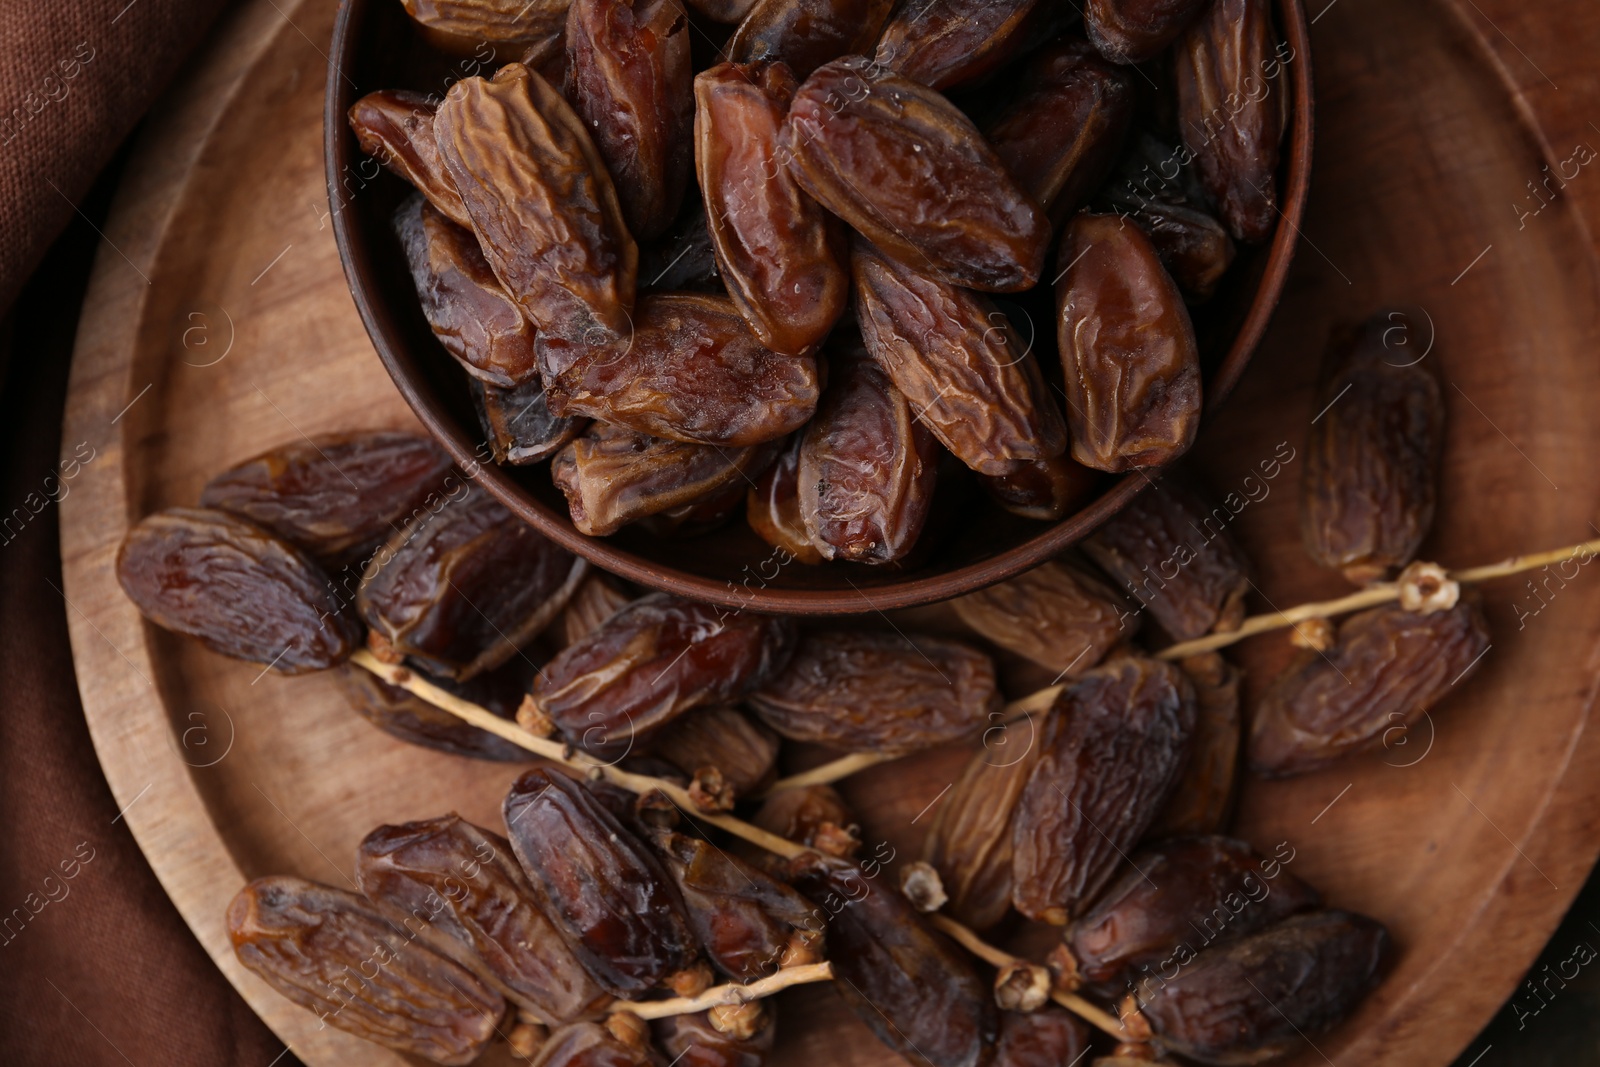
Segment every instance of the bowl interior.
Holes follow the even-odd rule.
[[[838,614],[906,607],[942,600],[1005,579],[1063,551],[1112,516],[1149,482],[1150,471],[1105,477],[1096,495],[1077,512],[1054,524],[1019,518],[994,505],[958,463],[942,466],[932,517],[911,562],[903,566],[874,567],[845,563],[779,565],[783,558],[737,518],[709,534],[674,539],[629,527],[608,538],[589,538],[572,527],[563,496],[551,483],[547,464],[499,467],[489,459],[465,375],[430,333],[389,219],[410,188],[364,156],[345,122],[346,109],[363,94],[380,89],[407,89],[442,95],[456,79],[484,74],[517,56],[485,43],[469,56],[448,56],[429,45],[398,3],[343,0],[330,55],[325,140],[329,194],[337,243],[353,297],[381,359],[407,402],[454,459],[515,513],[554,540],[613,573],[644,585],[740,609],[802,614]],[[1200,342],[1208,423],[1241,377],[1281,294],[1297,239],[1309,181],[1312,104],[1307,26],[1298,0],[1277,0],[1279,30],[1295,57],[1282,68],[1293,100],[1279,176],[1281,222],[1269,243],[1241,251],[1213,300],[1191,311]],[[1031,342],[1048,374],[1056,361],[1053,314],[1033,301],[1000,298],[1022,340]]]

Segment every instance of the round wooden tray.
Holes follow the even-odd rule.
[[[223,907],[247,878],[284,871],[345,885],[355,844],[371,826],[456,811],[492,826],[515,767],[446,757],[393,742],[347,711],[330,677],[282,679],[146,627],[115,585],[113,555],[129,522],[160,506],[192,502],[209,474],[269,446],[333,429],[415,425],[365,337],[336,259],[322,177],[320,112],[332,3],[258,0],[235,9],[148,127],[118,195],[84,311],[66,420],[63,458],[79,461],[62,509],[64,571],[78,677],[94,743],[125,818],[177,907],[232,982],[301,1059],[312,1065],[396,1064],[402,1059],[318,1023],[236,965],[223,929]],[[1296,459],[1271,481],[1245,480],[1284,449],[1300,450],[1311,417],[1315,364],[1330,323],[1395,301],[1419,302],[1429,313],[1451,413],[1441,515],[1424,555],[1459,566],[1589,538],[1600,489],[1600,426],[1591,413],[1600,378],[1591,343],[1600,265],[1564,197],[1523,228],[1508,207],[1551,154],[1468,16],[1445,5],[1377,5],[1322,21],[1316,30],[1319,158],[1302,251],[1263,350],[1197,457],[1213,486],[1247,501],[1234,526],[1259,567],[1257,611],[1341,592],[1340,581],[1307,565],[1295,530]],[[1487,587],[1495,644],[1476,679],[1385,752],[1287,783],[1246,782],[1238,831],[1267,849],[1287,840],[1295,868],[1337,902],[1387,922],[1401,947],[1395,970],[1352,1022],[1299,1057],[1301,1063],[1446,1064],[1506,997],[1577,891],[1596,857],[1600,743],[1589,726],[1600,636],[1600,582],[1583,575],[1532,594],[1519,579]],[[872,836],[913,854],[922,828],[911,820],[941,794],[962,754],[945,752],[877,769],[846,785]],[[778,1064],[881,1064],[889,1058],[826,988],[785,993]],[[1282,636],[1247,641],[1236,656],[1260,680],[1287,656]]]

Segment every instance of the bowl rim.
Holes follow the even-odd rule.
[[[588,537],[571,525],[569,517],[533,497],[499,465],[482,462],[479,448],[437,396],[414,377],[401,351],[406,345],[391,319],[377,308],[371,292],[371,252],[356,236],[354,220],[341,207],[341,179],[352,163],[354,138],[344,118],[355,88],[343,71],[354,43],[350,26],[373,0],[341,0],[330,49],[324,112],[324,160],[334,236],[348,288],[381,362],[416,417],[470,479],[479,483],[511,511],[546,537],[605,571],[647,587],[731,609],[790,615],[831,616],[916,607],[946,600],[1004,581],[1059,555],[1127,506],[1163,467],[1131,470],[1085,507],[997,555],[945,571],[868,588],[827,589],[756,586],[695,574],[642,557],[602,538]],[[1209,424],[1241,379],[1279,303],[1298,244],[1310,185],[1315,107],[1308,24],[1302,0],[1275,0],[1281,33],[1294,55],[1280,68],[1292,77],[1292,95],[1287,147],[1281,162],[1285,179],[1266,262],[1244,318],[1207,387],[1201,428]]]

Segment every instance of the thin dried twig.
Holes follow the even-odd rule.
[[[795,965],[783,968],[769,976],[747,984],[732,983],[713,987],[694,997],[682,997],[642,1002],[617,1001],[606,1008],[610,1012],[629,1012],[647,1020],[698,1012],[722,1005],[736,1005],[763,998],[795,985],[833,980],[831,964],[824,961],[819,963]]]

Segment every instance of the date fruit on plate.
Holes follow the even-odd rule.
[[[1053,223],[1059,227],[1077,211],[1110,173],[1128,131],[1134,112],[1134,86],[1130,73],[1106,61],[1083,38],[1067,35],[1030,56],[1017,75],[1015,92],[1006,105],[984,124],[984,132],[1013,179],[1044,207]]]
[[[882,1042],[908,1059],[935,1067],[982,1067],[990,1059],[998,1025],[990,983],[980,978],[969,956],[931,928],[892,884],[872,880],[854,863],[807,853],[794,861],[796,887],[828,915],[828,945],[837,991]]]
[[[1064,454],[1053,458],[1022,464],[1007,473],[992,477],[979,476],[986,494],[1005,510],[1025,518],[1046,521],[1058,521],[1087,500],[1104,475],[1080,464],[1069,455]]]
[[[1084,11],[1086,31],[1100,53],[1114,62],[1125,64],[1143,63],[1154,58],[1164,49],[1209,6],[1212,0],[1088,0]]]
[[[1376,983],[1392,942],[1383,925],[1365,916],[1331,909],[1298,915],[1246,938],[1201,952],[1192,963],[1138,1006],[1163,1045],[1177,1054],[1204,1064],[1227,1065],[1260,1063],[1280,1057],[1323,1035],[1349,1016]]]
[[[409,935],[457,961],[505,997],[549,1025],[569,1022],[596,1006],[605,996],[534,900],[532,891],[505,838],[451,815],[395,826],[380,826],[364,838],[357,850],[355,875],[359,889]]]
[[[909,79],[939,90],[973,84],[996,70],[1022,50],[1036,44],[1051,27],[1053,12],[1047,0],[923,0],[915,4],[903,4],[885,27],[875,53],[877,63]]]
[[[932,506],[939,444],[886,374],[863,353],[840,352],[831,365],[829,385],[815,418],[805,427],[798,464],[799,505],[807,536],[823,558],[878,564],[900,561],[915,546]]]
[[[731,613],[714,606],[657,593],[633,602],[593,632],[563,649],[547,666],[533,687],[533,700],[569,743],[601,758],[619,758],[686,711],[736,702],[783,667],[795,643],[793,624],[785,619],[745,612]]]
[[[1166,464],[1188,450],[1197,432],[1201,409],[1201,381],[1197,343],[1184,299],[1143,231],[1114,216],[1078,214],[1067,225],[1058,255],[1058,340],[1063,368],[1073,457],[1086,466],[1110,472]]]
[[[641,241],[665,232],[676,216],[689,180],[692,159],[690,136],[693,108],[690,30],[686,13],[676,0],[572,0],[566,24],[566,48],[573,106],[590,131],[614,181],[629,231]]]
[[[890,256],[951,283],[984,291],[1011,292],[1030,289],[1043,273],[1051,226],[1039,204],[1013,180],[998,156],[967,117],[937,91],[880,68],[862,56],[850,56],[827,64],[806,80],[795,97],[779,143],[784,162],[804,190]]]
[[[785,669],[751,692],[746,703],[774,730],[792,740],[821,743],[837,749],[896,755],[978,735],[1002,704],[991,658],[959,640],[923,635],[912,637],[881,631],[828,631],[804,635]]]
[[[857,241],[851,255],[857,311],[866,348],[917,413],[917,421],[928,428],[958,459],[982,475],[1004,475],[1022,464],[1057,457],[1066,450],[1066,430],[1059,409],[1032,354],[1018,345],[1006,316],[986,296],[934,279],[887,257],[867,243]]]
[[[381,90],[363,96],[350,107],[348,121],[363,151],[390,171],[413,185],[435,209],[459,226],[470,227],[472,222],[440,156],[434,129],[434,121],[437,105],[423,94],[409,91]]]
[[[1000,1014],[999,1038],[992,1067],[1075,1067],[1084,1057],[1090,1045],[1090,1034],[1087,1027],[1067,1010],[1052,1003],[1032,1012],[1005,1011]]]
[[[466,77],[451,87],[434,120],[441,157],[463,200],[485,256],[503,285],[543,336],[579,337],[594,345],[630,335],[638,252],[625,223],[610,175],[582,122],[562,97],[541,76],[516,62],[500,68],[492,80]]]
[[[951,605],[963,624],[995,644],[1065,676],[1075,676],[1097,665],[1118,643],[1130,640],[1138,630],[1138,615],[1125,609],[1121,596],[1083,566],[1071,560],[1050,560],[1016,577],[951,601]]]
[[[1270,238],[1278,220],[1276,180],[1282,141],[1288,118],[1290,85],[1282,70],[1294,57],[1293,51],[1276,39],[1270,0],[1215,0],[1175,43],[1173,64],[1179,108],[1179,124],[1203,185],[1234,237],[1249,244]]]
[[[1012,818],[1013,852],[1013,904],[1022,914],[1037,921],[1063,926],[1087,907],[1146,831],[1180,776],[1188,756],[1195,716],[1194,695],[1189,681],[1176,666],[1140,655],[1117,659],[1083,675],[1064,690],[1042,725],[1038,756]]]
[[[475,234],[449,220],[418,195],[403,202],[393,221],[424,314],[438,342],[476,379],[505,388],[537,380],[538,367],[534,342],[535,328],[503,288],[485,260]]]
[[[353,709],[371,724],[401,741],[465,757],[510,762],[529,762],[529,751],[483,729],[471,725],[405,689],[390,684],[364,668],[342,664],[335,676]],[[481,673],[461,685],[444,679],[434,683],[441,688],[486,709],[501,718],[511,722],[538,668],[532,661],[515,656],[497,669]]]
[[[669,1061],[682,1067],[763,1067],[772,1050],[776,1031],[776,1014],[771,999],[734,1006],[714,1008],[707,1012],[672,1016],[652,1022],[652,1033],[657,1046]]]
[[[551,411],[560,416],[583,415],[665,439],[725,446],[747,446],[778,439],[805,424],[816,410],[821,386],[814,357],[781,355],[761,346],[728,299],[707,294],[651,294],[641,297],[630,334],[610,344],[595,345],[539,335],[537,346]]]
[[[195,638],[215,653],[268,666],[281,674],[297,674],[326,669],[345,661],[360,644],[360,625],[333,592],[330,577],[304,552],[256,524],[223,511],[203,508],[170,508],[147,516],[129,530],[117,555],[116,570],[120,586],[147,619],[163,629]]]
[[[822,552],[811,542],[802,514],[799,491],[799,466],[804,433],[797,433],[790,438],[776,460],[749,489],[746,502],[746,518],[752,529],[768,544],[786,554],[790,559],[813,564],[823,562]],[[789,560],[776,559],[781,564]]]
[[[1256,708],[1249,743],[1251,769],[1272,777],[1300,774],[1325,766],[1345,754],[1370,750],[1384,745],[1392,730],[1404,731],[1474,671],[1490,646],[1488,625],[1474,595],[1466,594],[1451,608],[1424,613],[1410,611],[1398,604],[1383,605],[1346,618],[1338,627],[1334,645],[1323,651],[1304,651],[1271,686]]]
[[[425,508],[437,508],[444,497],[459,490],[461,476],[452,474],[451,460],[432,439],[404,432],[377,431],[361,433],[327,434],[274,448],[213,477],[201,492],[200,506],[230,512],[258,524],[304,551],[330,570],[367,559],[397,528]]]
[[[758,60],[782,60],[802,79],[822,65],[839,57],[871,52],[895,4],[893,0],[757,0],[728,43],[727,57],[738,64]]]
[[[1152,838],[1217,832],[1225,827],[1232,813],[1240,763],[1242,732],[1240,710],[1241,673],[1214,651],[1186,658],[1179,663],[1196,691],[1197,720],[1189,760],[1180,781],[1149,831]]]
[[[680,898],[651,850],[620,823],[584,785],[552,769],[529,770],[513,784],[502,810],[514,853],[528,875],[534,898],[599,984],[615,996],[630,999],[661,987],[696,960],[698,949]]]
[[[225,922],[238,961],[290,1000],[316,1013],[320,1021],[398,1051],[419,1055],[448,1066],[472,1064],[495,1038],[497,1027],[506,1012],[506,1001],[467,969],[410,938],[362,896],[293,877],[279,876],[258,879],[242,889],[229,905]]]
[[[1012,893],[1012,816],[1038,755],[1038,719],[1032,718],[991,728],[984,733],[984,746],[974,753],[952,788],[939,803],[924,846],[923,859],[938,871],[948,899],[945,910],[953,917],[980,932],[996,926],[1010,910]]]
[[[1168,970],[1189,965],[1200,950],[1252,934],[1294,914],[1321,906],[1318,893],[1285,869],[1294,856],[1294,849],[1282,844],[1271,859],[1260,856],[1246,843],[1225,836],[1175,838],[1133,853],[1130,866],[1065,933],[1064,943],[1075,966],[1075,977],[1111,992],[1136,982],[1146,991],[1160,987]]]
[[[588,564],[546,539],[511,513],[479,485],[466,485],[466,491],[433,513],[420,516],[393,536],[363,580],[357,599],[358,610],[373,632],[373,642],[380,655],[403,656],[430,673],[461,682],[504,663],[554,619],[586,573]]]
[[[695,77],[695,163],[718,267],[735,306],[761,344],[777,352],[795,356],[812,354],[827,336],[849,301],[849,279],[845,264],[844,234],[839,223],[803,192],[779,161],[778,136],[799,83],[783,62],[743,64],[722,63]]]
[[[424,27],[469,42],[491,42],[497,44],[520,44],[543,40],[560,32],[566,20],[567,0],[401,0],[407,13]]]
[[[584,418],[563,418],[551,414],[542,380],[536,374],[523,384],[510,388],[502,388],[474,379],[471,383],[481,426],[495,462],[513,465],[532,464],[550,457],[583,432],[588,423]]]
[[[1379,579],[1411,561],[1432,523],[1436,503],[1438,470],[1444,443],[1445,410],[1439,382],[1421,336],[1418,309],[1380,311],[1360,325],[1336,331],[1324,356],[1315,404],[1322,414],[1310,427],[1300,505],[1302,538],[1310,555],[1318,564],[1340,570],[1356,585]]]
[[[1136,138],[1119,165],[1115,177],[1105,185],[1095,202],[1095,210],[1113,213],[1135,224],[1147,234],[1159,257],[1190,304],[1202,304],[1212,296],[1236,254],[1236,246],[1226,228],[1212,215],[1190,167],[1181,164],[1186,151],[1145,133]]]
[[[1192,485],[1170,471],[1083,543],[1084,552],[1144,606],[1168,635],[1179,641],[1237,630],[1245,617],[1244,599],[1251,586],[1248,563],[1228,527],[1235,513],[1224,506],[1209,507]]]

